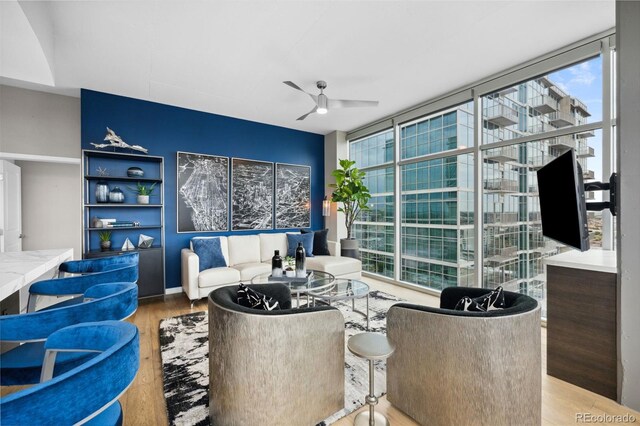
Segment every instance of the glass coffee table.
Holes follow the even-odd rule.
[[[281,279],[271,277],[271,272],[260,274],[251,279],[251,284],[258,284],[279,283],[287,285],[290,289],[291,293],[295,295],[297,303],[297,307],[300,307],[300,298],[301,294],[307,294],[307,305],[309,305],[309,293],[317,291],[321,292],[325,289],[327,289],[334,283],[335,279],[333,275],[326,272],[313,270],[312,274],[306,282],[286,281],[284,277]]]
[[[316,298],[329,305],[336,301],[347,300],[351,300],[352,304],[352,310],[365,316],[367,321],[367,331],[369,328],[369,286],[365,283],[361,281],[353,279],[339,279],[334,280],[331,285],[322,289],[316,289],[312,290],[308,293],[313,299],[313,304],[315,304]],[[355,299],[366,298],[366,313],[355,309]]]

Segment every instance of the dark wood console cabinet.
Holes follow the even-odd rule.
[[[559,266],[547,265],[547,374],[612,399],[617,400],[617,274],[608,272]]]

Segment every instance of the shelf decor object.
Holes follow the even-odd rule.
[[[130,177],[142,177],[144,176],[144,172],[141,168],[137,167],[129,167],[131,168],[127,169],[127,176]]]
[[[146,249],[151,248],[152,244],[153,244],[154,238],[143,234],[140,234],[138,244],[138,248],[141,249]]]
[[[95,192],[96,202],[99,203],[105,203],[109,202],[109,195],[110,189],[108,183],[104,181],[98,181],[96,184],[96,188]]]
[[[164,157],[156,156],[92,150],[82,150],[83,182],[83,258],[91,258],[112,256],[133,251],[139,252],[139,266],[138,293],[139,297],[163,296],[165,291],[164,240]],[[138,193],[137,186],[154,187],[151,204],[139,204],[133,195],[125,195],[121,189],[132,187]],[[110,231],[110,249],[101,250],[99,235],[101,231]],[[107,199],[100,202],[97,187],[101,184],[107,186]],[[143,170],[143,176],[131,176],[131,169]],[[109,170],[109,176],[100,176],[96,170]],[[139,242],[135,248],[133,241]],[[115,192],[115,196],[108,197]],[[140,234],[143,229],[145,234]]]
[[[120,188],[116,186],[109,193],[109,202],[112,203],[124,203],[125,199],[124,194]]]
[[[130,145],[123,141],[121,137],[117,135],[114,131],[107,127],[107,133],[105,136],[104,140],[110,142],[102,144],[93,143],[89,143],[98,149],[105,148],[113,148],[128,149],[142,152],[146,154],[148,151],[147,149],[141,146],[137,145]]]

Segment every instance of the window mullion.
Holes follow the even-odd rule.
[[[602,111],[603,115],[602,140],[602,181],[607,182],[613,170],[613,166],[612,162],[613,158],[612,141],[613,130],[612,125],[612,101],[613,97],[612,74],[612,56],[608,37],[602,40],[602,73],[603,95],[603,106]],[[613,218],[609,210],[606,209],[602,211],[602,248],[605,250],[614,250],[613,225]],[[603,201],[609,201],[609,191],[602,191]]]
[[[395,176],[394,183],[394,261],[395,265],[394,270],[394,279],[400,282],[402,265],[401,240],[402,206],[401,201],[402,193],[401,195],[402,182],[401,167],[399,163],[401,158],[400,153],[401,146],[399,126],[397,122],[393,119],[394,143],[394,157],[393,159]]]
[[[474,283],[476,287],[482,287],[483,273],[483,177],[482,152],[480,148],[482,144],[482,100],[475,90],[473,94],[474,116],[474,148],[475,152],[474,159],[474,201],[475,261],[475,278]]]

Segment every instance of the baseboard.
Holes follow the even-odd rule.
[[[168,288],[165,289],[165,293],[166,295],[173,294],[177,294],[182,292],[183,290],[181,286],[178,287]]]

